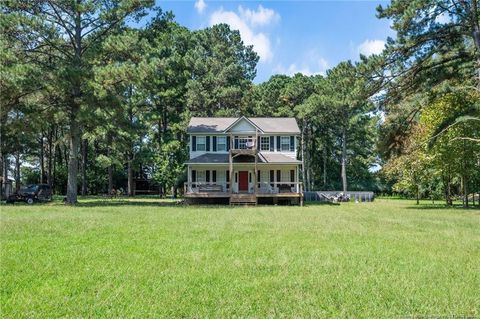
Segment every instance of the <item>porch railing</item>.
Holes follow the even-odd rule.
[[[213,192],[228,192],[229,190],[230,183],[224,182],[223,183],[219,182],[185,182],[184,185],[184,192],[187,193],[192,193]]]
[[[291,193],[295,193],[299,194],[303,192],[302,182],[257,182],[256,194],[268,194]],[[184,182],[184,192],[188,193],[229,192],[231,183],[223,182]],[[255,193],[255,189],[252,185],[249,190],[249,193]]]
[[[302,182],[259,182],[257,186],[257,193],[262,194],[268,194],[289,193],[298,193],[298,194],[303,192],[302,186]]]

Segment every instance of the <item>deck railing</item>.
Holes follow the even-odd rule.
[[[230,149],[235,150],[255,150],[257,145],[257,139],[253,137],[248,137],[236,136],[231,139],[231,142]]]
[[[303,192],[302,183],[300,182],[257,182],[257,186],[256,193],[254,186],[250,186],[248,193],[267,194],[292,193],[296,193],[299,194]],[[223,193],[230,192],[230,183],[224,182],[184,182],[184,193]]]
[[[213,192],[228,192],[229,190],[230,183],[224,182],[217,182],[219,183],[213,182],[185,182],[184,185],[184,192],[187,193],[192,193]]]
[[[262,194],[268,194],[289,193],[302,193],[303,189],[302,188],[302,182],[260,182],[257,186],[257,193]]]

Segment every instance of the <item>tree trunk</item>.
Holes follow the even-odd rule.
[[[451,194],[451,184],[450,177],[449,175],[447,182],[446,194],[446,198],[447,206],[451,206],[452,205]]]
[[[70,117],[70,137],[69,135],[70,143],[70,149],[68,161],[68,171],[67,192],[66,203],[72,205],[77,204],[77,186],[78,162],[78,158],[77,158],[80,140],[80,133],[79,126],[77,118],[77,112],[73,112]]]
[[[128,185],[128,196],[134,196],[134,191],[133,170],[133,166],[132,168],[133,162],[132,156],[129,153],[128,165],[127,169]]]
[[[420,201],[419,203],[420,197],[420,193],[419,189],[420,191],[419,185],[416,185],[416,204],[419,205]]]
[[[20,154],[18,151],[15,156],[15,188],[16,192],[18,192],[20,188],[20,182],[21,178],[20,173],[21,164],[20,159]]]
[[[306,179],[305,172],[305,137],[304,139],[305,126],[306,124],[304,119],[303,121],[301,137],[301,147],[302,165],[302,182],[304,183],[305,191],[307,191]]]
[[[345,126],[342,131],[342,149],[341,168],[341,172],[343,191],[344,193],[347,192],[347,182],[346,163],[347,159],[346,158],[347,156],[346,151],[347,153],[346,138],[346,131]]]
[[[175,185],[173,188],[173,198],[175,198],[176,199],[178,195],[178,189]]]
[[[52,190],[55,191],[56,183],[56,179],[57,173],[56,175],[57,169],[56,171],[57,165],[57,160],[58,158],[58,163],[61,163],[61,152],[57,145],[57,143],[54,143],[53,152],[53,166],[52,185]],[[55,141],[58,141],[58,131],[56,128],[54,131]]]
[[[113,185],[113,166],[111,163],[108,167],[108,188],[107,193],[110,194],[111,194],[112,191],[114,186]],[[108,134],[107,137],[107,156],[111,162],[111,150],[112,138],[110,134]]]
[[[325,190],[327,182],[327,151],[326,147],[324,147],[323,152],[323,186]]]
[[[6,190],[6,184],[8,181],[8,176],[9,160],[7,155],[6,154],[2,154],[2,172],[3,182],[5,186],[5,192]],[[4,195],[6,195],[5,193]]]
[[[469,207],[468,194],[468,189],[467,185],[468,181],[466,176],[463,176],[462,178],[462,182],[464,198],[464,207],[468,208]]]
[[[47,173],[47,184],[51,186],[49,187],[52,187],[52,161],[53,163],[54,159],[52,159],[53,152],[52,147],[53,149],[53,130],[51,127],[48,132],[47,142],[48,144],[48,154]]]
[[[87,168],[88,160],[87,156],[88,152],[88,142],[85,138],[82,141],[82,167],[81,165],[82,171],[82,185],[81,192],[82,196],[88,195],[87,194]]]
[[[82,64],[82,21],[81,16],[82,12],[79,8],[75,13],[75,32],[74,36],[75,44],[75,52],[73,60],[73,66],[78,75],[72,76],[71,80],[72,92],[70,104],[69,124],[70,134],[70,148],[68,164],[68,171],[67,190],[66,203],[72,205],[77,204],[77,197],[78,187],[77,183],[78,165],[78,156],[80,140],[80,130],[78,120],[78,115],[80,108],[79,101],[82,95],[81,86],[81,80],[79,76],[81,72]],[[81,1],[77,0],[77,4],[80,8]]]
[[[40,181],[39,179],[40,184],[44,184],[45,172],[44,153],[44,135],[42,131],[40,138],[40,151],[39,155],[40,169]]]

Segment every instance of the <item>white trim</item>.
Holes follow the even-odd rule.
[[[244,119],[250,124],[258,130],[263,133],[265,132],[254,123],[246,117],[244,116],[242,116],[235,121],[222,132],[226,133],[227,132],[234,126],[243,119]]]

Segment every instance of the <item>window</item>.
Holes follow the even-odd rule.
[[[224,136],[221,136],[217,137],[217,152],[226,151],[226,137]]]
[[[290,151],[290,137],[288,136],[282,136],[281,139],[281,151]],[[198,145],[198,142],[197,143]]]
[[[202,171],[198,170],[196,174],[196,182],[204,183],[206,180],[205,176],[205,174],[206,176],[205,171]]]
[[[241,137],[235,136],[235,149],[250,149],[254,147],[255,146],[255,142],[252,136],[245,137]]]
[[[247,139],[245,138],[239,138],[239,149],[246,149],[247,147],[246,148]]]
[[[261,151],[269,151],[270,149],[270,138],[267,136],[264,136],[260,137],[260,147]]]
[[[205,151],[206,149],[206,137],[204,136],[197,136],[196,141],[196,151]]]

